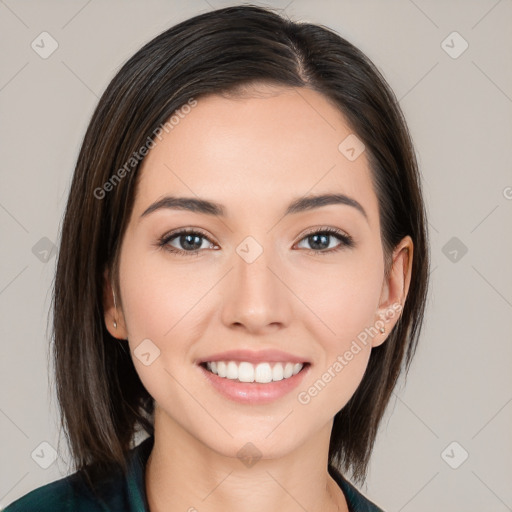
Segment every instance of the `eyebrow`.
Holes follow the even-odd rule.
[[[226,211],[224,206],[216,202],[204,199],[188,197],[166,196],[152,204],[142,213],[141,218],[161,209],[169,209],[184,210],[219,217],[226,217]],[[284,216],[303,212],[329,205],[345,205],[350,206],[356,209],[368,220],[368,216],[362,205],[354,199],[343,194],[324,194],[301,197],[294,200],[288,205]]]

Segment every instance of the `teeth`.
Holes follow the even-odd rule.
[[[304,366],[302,363],[272,363],[264,362],[254,365],[248,362],[221,361],[215,362],[207,362],[206,365],[211,372],[221,377],[242,382],[249,382],[266,383],[283,380],[297,374]]]

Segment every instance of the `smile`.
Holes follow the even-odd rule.
[[[311,364],[307,362],[303,363],[281,362],[260,362],[253,364],[246,361],[205,361],[196,366],[202,373],[206,383],[221,396],[235,402],[250,405],[262,405],[271,403],[290,394],[293,390],[297,388],[309,372]]]
[[[211,372],[219,377],[246,383],[267,383],[280,381],[284,379],[288,379],[300,372],[305,365],[302,363],[297,363],[287,362],[283,363],[279,362],[272,363],[268,362],[262,362],[257,364],[253,364],[249,362],[223,361],[209,361],[204,363],[206,368]]]

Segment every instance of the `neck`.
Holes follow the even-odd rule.
[[[240,512],[259,512],[263,510],[270,512],[295,512],[302,509],[311,512],[348,512],[348,507],[342,491],[327,471],[327,452],[331,424],[311,442],[303,444],[292,453],[288,453],[280,457],[253,459],[221,455],[189,434],[157,407],[155,411],[155,442],[146,466],[145,485],[150,512],[199,511],[215,512],[229,510]],[[247,445],[246,450],[257,450]]]

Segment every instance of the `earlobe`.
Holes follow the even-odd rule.
[[[379,320],[376,322],[377,328],[384,327],[384,334],[380,328],[378,335],[373,337],[372,346],[375,347],[381,345],[387,338],[399,319],[403,309],[409,289],[412,271],[413,245],[412,237],[408,235],[402,239],[393,252],[392,266],[387,281],[383,283],[383,287],[379,307],[377,314]]]
[[[117,306],[116,302],[115,293],[112,286],[111,285],[112,291],[114,304],[115,312],[117,313]],[[116,320],[117,314],[116,317],[114,317],[113,324],[114,328],[117,329],[117,318]]]
[[[104,273],[103,296],[104,322],[105,320],[106,327],[109,332],[114,338],[121,339],[127,339],[127,335],[122,312],[118,307],[116,296],[113,286],[110,280],[110,274],[107,268]]]

